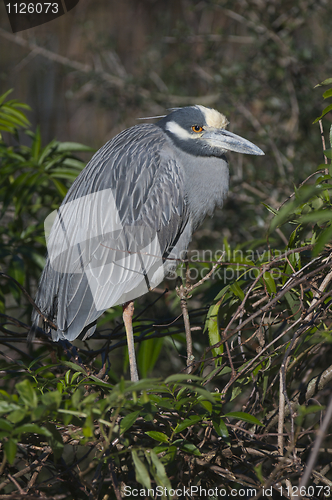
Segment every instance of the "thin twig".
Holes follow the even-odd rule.
[[[23,293],[29,302],[43,319],[46,323],[50,325],[53,329],[57,330],[57,326],[43,314],[39,308],[29,294],[21,284],[16,280],[12,277],[4,273],[0,272],[0,277],[7,279],[13,282]]]
[[[319,124],[321,136],[323,151],[324,152],[326,149],[326,147],[324,133],[323,127],[322,120],[319,120]],[[328,164],[328,160],[325,154],[323,152],[324,159],[324,163],[327,165]],[[325,168],[325,174],[328,175],[329,173],[329,172],[328,168]]]
[[[193,364],[194,358],[193,354],[192,339],[190,321],[188,310],[187,302],[188,294],[188,289],[184,286],[182,282],[176,289],[177,293],[180,299],[180,303],[184,324],[186,337],[187,353],[187,372],[188,374],[192,373],[193,369]],[[186,263],[186,274],[188,277],[188,270],[189,268],[188,263]]]
[[[278,449],[280,457],[282,460],[284,453],[283,429],[284,428],[285,406],[285,400],[283,383],[283,379],[281,371],[280,370],[280,374],[279,397],[278,420]]]
[[[301,491],[301,487],[305,488],[309,480],[317,459],[321,445],[327,431],[330,422],[332,417],[332,395],[330,398],[324,418],[322,424],[319,429],[317,435],[314,446],[311,452],[303,475],[301,478],[299,485],[299,491]],[[293,498],[300,498],[297,495]]]

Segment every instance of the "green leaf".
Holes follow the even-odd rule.
[[[23,424],[23,425],[16,428],[14,432],[15,435],[20,435],[26,433],[34,433],[46,436],[46,437],[50,437],[51,435],[49,431],[45,428],[33,423],[26,423],[28,424]]]
[[[38,161],[38,165],[42,165],[48,155],[55,152],[57,148],[58,142],[54,140],[53,140],[43,148],[40,153]]]
[[[274,208],[269,205],[262,202],[262,205],[270,212],[275,215],[279,214],[278,213],[278,211],[274,209]]]
[[[80,372],[86,375],[87,375],[87,373],[85,369],[81,366],[72,362],[68,361],[62,361],[62,364],[68,367],[73,369],[76,372]]]
[[[330,148],[331,149],[327,149],[323,151],[324,154],[327,158],[332,159],[332,149]],[[325,176],[325,177],[330,178],[330,176]],[[324,176],[322,180],[321,178],[320,181],[325,179],[324,178]]]
[[[9,124],[9,128],[12,129],[27,126],[29,122],[26,120],[24,120],[16,114],[14,109],[10,108],[6,108],[4,107],[0,109],[1,122],[5,124]]]
[[[226,442],[229,442],[229,435],[228,430],[226,425],[221,418],[217,420],[215,420],[214,418],[213,423],[214,428],[218,435],[222,437]]]
[[[230,367],[225,366],[220,372],[220,367],[218,367],[213,370],[205,376],[203,386],[207,381],[207,380],[211,378],[212,379],[214,378],[215,374],[218,374],[218,376],[224,375],[231,372],[232,371]]]
[[[63,166],[64,165],[70,167],[72,171],[73,169],[76,171],[76,175],[85,167],[85,163],[81,161],[74,158],[66,158],[65,160],[61,162]],[[56,172],[57,171],[60,169],[56,168]]]
[[[53,391],[46,392],[42,395],[41,399],[42,403],[46,406],[55,406],[56,409],[60,406],[62,398],[62,394],[58,391]]]
[[[81,389],[79,388],[73,392],[71,399],[72,405],[74,408],[78,408],[81,400],[83,399],[83,394]]]
[[[20,256],[16,255],[15,254],[11,260],[9,267],[9,275],[22,285],[24,285],[25,279],[25,274],[26,274],[24,266],[24,262]]]
[[[164,488],[168,491],[168,497],[169,495],[169,491],[171,490],[172,486],[169,479],[168,479],[165,468],[163,464],[158,457],[156,453],[152,450],[144,452],[146,455],[149,454],[151,458],[151,460],[155,468],[156,472],[154,475],[157,484],[158,484]]]
[[[9,438],[3,445],[4,451],[7,459],[10,465],[12,465],[15,459],[17,449],[17,445],[15,440],[11,438]]]
[[[243,392],[243,388],[239,386],[233,386],[231,397],[231,399],[229,400],[233,401],[237,396]],[[250,379],[248,377],[247,379],[248,383]]]
[[[225,417],[232,418],[236,418],[243,421],[253,424],[261,426],[264,426],[257,418],[247,413],[243,412],[230,412],[222,416],[223,418]]]
[[[174,433],[179,433],[191,426],[200,421],[205,417],[201,415],[192,415],[188,418],[186,419],[181,422],[178,423],[174,430]]]
[[[12,411],[19,410],[22,408],[18,405],[7,401],[0,401],[0,414],[5,414],[10,412]]]
[[[303,215],[299,218],[299,222],[302,224],[310,222],[321,224],[325,223],[323,222],[328,222],[332,220],[332,210],[323,209],[321,210],[315,210],[304,215]]]
[[[81,402],[81,406],[83,407],[88,405],[92,405],[90,404],[95,403],[96,398],[96,394],[94,393],[90,393],[92,394],[88,394]]]
[[[314,413],[318,412],[322,412],[326,407],[322,405],[313,405],[307,406],[303,405],[299,405],[297,409],[299,416],[305,416]]]
[[[162,444],[164,445],[159,445],[154,447],[153,450],[156,454],[157,454],[161,453],[165,451],[168,451],[171,447],[168,445]],[[175,449],[176,451],[176,447],[174,447]]]
[[[325,245],[329,243],[332,239],[332,223],[331,225],[322,231],[319,235],[316,241],[313,251],[313,257],[314,257],[318,256],[320,252],[324,249]]]
[[[317,123],[320,120],[329,112],[332,110],[332,104],[331,104],[325,108],[320,116],[314,120],[313,124]]]
[[[136,480],[146,488],[151,490],[151,481],[147,468],[138,456],[137,451],[134,449],[131,451],[134,464],[135,472],[136,476]]]
[[[146,434],[153,439],[159,442],[162,442],[167,443],[169,440],[168,436],[166,434],[156,431],[148,431],[144,433]]]
[[[120,434],[122,434],[126,432],[136,421],[139,415],[140,411],[141,410],[139,410],[125,416],[121,421],[120,424]]]
[[[201,453],[197,447],[193,444],[189,442],[184,442],[180,447],[182,451],[191,454],[195,456],[201,456]]]
[[[94,434],[94,425],[93,420],[91,415],[88,415],[84,423],[82,430],[84,437],[88,438],[92,438]]]
[[[136,392],[144,390],[152,390],[154,386],[154,383],[158,381],[159,383],[159,379],[143,379],[133,383],[131,382],[130,382],[126,384],[126,392]]]
[[[64,446],[63,442],[62,437],[55,424],[49,422],[44,424],[46,428],[49,433],[49,437],[48,441],[52,449],[55,459],[56,460],[60,459],[62,455]]]
[[[327,78],[329,79],[326,79],[322,82],[318,84],[313,88],[316,88],[320,86],[327,85],[328,85],[332,84],[332,78]]]
[[[323,94],[323,98],[325,99],[331,97],[332,97],[332,89],[330,89],[326,91]]]
[[[164,342],[164,338],[152,338],[154,339],[149,339],[142,342],[139,347],[137,359],[138,362],[139,372],[141,374],[142,378],[146,378],[148,374],[152,371],[157,361]]]
[[[213,404],[215,404],[215,400],[211,393],[202,387],[195,385],[188,384],[184,384],[182,383],[181,385],[186,388],[190,390],[191,392],[198,393],[200,396],[200,403],[203,398],[208,401],[209,401]],[[182,403],[182,399],[179,399],[179,403]],[[192,396],[190,399],[192,400]]]
[[[2,418],[0,418],[0,429],[4,430],[8,432],[12,432],[14,428],[12,424],[6,420]]]
[[[263,274],[263,278],[265,282],[267,290],[270,295],[275,294],[277,290],[276,289],[276,285],[272,275],[269,271],[265,271]]]
[[[15,130],[20,127],[27,127],[29,124],[27,117],[20,111],[17,108],[31,109],[27,105],[16,100],[11,100],[4,102],[9,94],[13,90],[9,90],[0,97],[0,130],[7,131],[11,133],[15,133]]]
[[[262,462],[256,466],[254,466],[254,469],[258,478],[260,482],[264,485],[265,481],[265,479],[262,472],[263,462]]]
[[[26,379],[16,384],[16,388],[20,396],[25,404],[30,407],[35,408],[37,407],[38,402],[37,395],[30,381]]]
[[[11,120],[7,120],[2,118],[3,114],[0,113],[0,130],[13,133],[14,131],[14,125],[12,121]]]
[[[71,385],[73,385],[76,381],[78,378],[79,377],[81,376],[81,372],[78,371],[76,372],[72,375],[71,381]]]
[[[87,413],[78,411],[70,410],[59,408],[58,411],[58,413],[62,413],[75,416],[78,417],[86,418],[87,417]]]
[[[221,337],[219,331],[219,310],[221,303],[221,299],[215,305],[211,306],[208,312],[206,324],[208,331],[209,338],[209,342],[210,346],[217,344],[221,341]],[[224,351],[224,347],[223,344],[218,347],[212,348],[212,353],[215,358],[222,355]],[[217,358],[215,364],[219,364]]]
[[[17,121],[16,122],[19,126],[23,127],[27,127],[30,123],[25,114],[21,111],[16,108],[17,107],[2,107],[2,111],[3,111],[11,116],[11,118],[15,117]],[[23,107],[25,106],[20,106]]]
[[[40,129],[38,125],[34,137],[31,148],[31,153],[32,157],[36,160],[38,159],[41,147],[41,140]]]
[[[53,177],[52,176],[52,180],[57,190],[61,197],[65,197],[67,193],[67,189],[64,185],[63,183],[62,183],[58,180]]]
[[[27,414],[27,411],[26,411],[22,408],[15,410],[12,412],[8,414],[7,419],[14,424],[18,423],[24,419]]]
[[[78,174],[77,172],[74,172],[67,169],[57,169],[55,172],[50,174],[50,177],[53,179],[61,179],[68,180],[72,182],[75,180]]]
[[[0,107],[2,104],[6,99],[9,94],[13,92],[14,89],[9,89],[9,90],[5,92],[5,93],[0,96]]]
[[[243,291],[240,286],[238,282],[234,282],[230,287],[231,290],[242,302],[245,296]]]
[[[62,142],[58,144],[57,148],[57,152],[69,152],[76,151],[87,152],[91,152],[95,151],[94,149],[88,146],[79,143],[73,142]]]
[[[201,406],[205,409],[211,414],[213,407],[210,401],[206,401],[201,395],[200,397],[199,395],[198,400]]]
[[[204,380],[200,377],[195,375],[189,374],[175,374],[166,378],[164,382],[165,384],[176,383],[181,383],[182,381],[193,380],[200,381]]]
[[[304,186],[296,192],[295,199],[287,203],[279,210],[277,215],[272,219],[270,226],[269,233],[273,232],[276,228],[282,226],[285,222],[294,220],[295,219],[297,220],[299,216],[296,212],[300,212],[300,207],[307,203],[310,199],[310,198],[318,196],[325,188],[321,186],[311,185],[313,186]]]

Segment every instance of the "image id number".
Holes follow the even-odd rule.
[[[330,486],[320,486],[316,485],[314,486],[310,486],[306,487],[302,486],[299,488],[298,486],[286,487],[282,487],[277,488],[280,492],[281,496],[282,495],[284,491],[289,496],[298,495],[298,494],[304,497],[306,497],[319,496],[322,492],[328,498],[331,494],[331,490]]]
[[[8,14],[32,14],[36,13],[39,14],[54,13],[58,13],[59,7],[58,3],[50,3],[47,2],[43,3],[39,3],[35,4],[31,3],[25,3],[5,4],[8,10]]]

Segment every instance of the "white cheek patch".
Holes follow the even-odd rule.
[[[171,121],[166,124],[166,129],[173,134],[178,137],[178,138],[187,140],[188,139],[196,138],[198,136],[194,136],[184,129],[177,123],[175,121]]]

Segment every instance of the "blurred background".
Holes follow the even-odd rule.
[[[265,157],[253,157],[233,154],[229,155],[231,176],[230,191],[225,208],[217,211],[213,219],[208,219],[195,235],[191,249],[221,249],[225,239],[234,247],[249,248],[252,240],[266,246],[266,234],[270,217],[262,202],[277,208],[293,191],[294,187],[315,171],[323,159],[319,126],[311,124],[323,109],[322,90],[313,87],[331,75],[332,49],[332,4],[326,0],[213,0],[209,1],[177,0],[81,0],[77,6],[65,16],[39,27],[12,35],[3,3],[0,4],[0,94],[13,87],[11,96],[32,106],[28,115],[33,130],[40,126],[43,146],[55,138],[60,141],[74,141],[99,149],[105,142],[124,129],[138,123],[138,118],[163,114],[168,108],[197,104],[213,107],[225,114],[230,122],[229,129],[253,142],[265,151]],[[165,302],[154,314],[160,318],[181,311]],[[283,248],[289,236],[280,231],[273,234],[273,246]],[[84,153],[81,158],[87,162],[92,154]],[[203,302],[196,298],[191,304],[197,307]],[[22,141],[29,143],[29,137],[22,136]],[[36,283],[30,283],[30,290],[34,290]],[[167,355],[164,365],[170,367]]]

